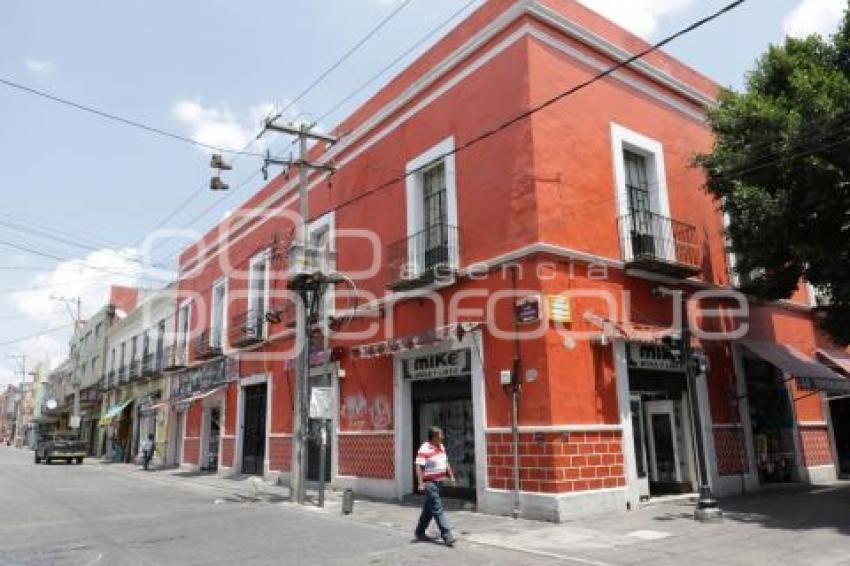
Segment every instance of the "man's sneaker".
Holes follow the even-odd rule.
[[[453,536],[452,538],[444,539],[444,544],[448,547],[452,547],[456,544],[456,540]]]
[[[426,534],[421,535],[417,533],[415,533],[415,540],[418,542],[432,542],[436,541],[436,538],[434,537],[429,536]]]

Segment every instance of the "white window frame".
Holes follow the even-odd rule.
[[[624,151],[628,151],[647,158],[647,175],[650,185],[650,204],[652,212],[667,218],[671,218],[668,188],[663,143],[612,122],[611,127],[611,133],[618,221],[630,213],[630,207],[628,191],[626,184],[626,172]],[[624,242],[626,249],[621,250],[625,258],[629,257],[631,253],[630,242]],[[669,253],[675,256],[675,246],[669,246]],[[671,261],[676,257],[669,257]]]
[[[248,291],[248,311],[252,310],[254,303],[254,298],[255,289],[254,280],[255,266],[261,263],[265,264],[264,274],[263,303],[263,338],[268,337],[268,322],[265,317],[265,313],[269,313],[270,299],[270,282],[271,254],[270,250],[264,250],[250,259],[249,264]]]
[[[178,309],[177,328],[177,334],[175,342],[175,347],[180,344],[181,339],[184,340],[183,360],[188,363],[189,358],[191,335],[192,299],[187,299],[180,304]],[[184,322],[183,314],[185,311],[185,325]]]
[[[221,277],[215,281],[212,287],[210,306],[209,343],[211,347],[214,345],[213,339],[214,333],[216,329],[215,324],[216,299],[217,289],[222,288],[222,305],[221,311],[222,313],[221,328],[217,330],[221,333],[219,346],[224,349],[226,345],[226,335],[228,324],[227,318],[228,290],[227,277]]]
[[[411,237],[425,229],[424,224],[423,177],[426,170],[419,170],[431,164],[436,165],[442,162],[445,172],[447,225],[459,228],[458,217],[456,172],[455,143],[454,137],[450,136],[413,159],[406,164],[406,212],[408,247],[408,258],[416,257],[415,243]],[[459,241],[451,247],[450,266],[456,269],[460,268],[459,247]],[[422,266],[408,266],[418,273]]]

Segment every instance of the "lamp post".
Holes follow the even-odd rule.
[[[702,355],[694,352],[691,345],[691,332],[687,298],[683,291],[658,287],[654,290],[661,296],[671,296],[674,301],[679,301],[681,319],[681,355],[684,365],[688,390],[688,397],[695,445],[699,487],[699,496],[694,516],[696,520],[704,522],[714,521],[722,519],[722,512],[712,494],[708,479],[708,466],[702,427],[702,422],[697,387],[697,380],[698,374],[705,379],[707,366]]]

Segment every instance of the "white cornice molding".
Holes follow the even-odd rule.
[[[526,10],[532,16],[558,29],[576,40],[597,50],[616,61],[621,62],[628,60],[633,54],[602,37],[582,27],[558,12],[536,0],[529,0]],[[643,60],[639,60],[630,64],[631,67],[655,81],[669,88],[696,103],[709,108],[717,104],[716,100],[681,80],[674,77]]]

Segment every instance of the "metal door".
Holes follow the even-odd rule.
[[[244,388],[244,413],[242,459],[242,473],[254,475],[262,475],[265,455],[266,431],[266,386],[264,384]]]

